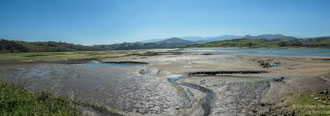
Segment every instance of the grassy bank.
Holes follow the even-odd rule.
[[[9,53],[11,54],[4,53],[0,54],[0,62],[3,63],[12,63],[29,62],[48,61],[57,61],[64,60],[81,59],[94,58],[99,59],[104,58],[102,59],[111,58],[115,56],[113,55],[119,55],[121,54],[117,54],[105,52],[96,52],[98,51],[93,52],[91,51],[85,52],[79,51],[81,52],[40,52],[22,53]]]
[[[291,104],[292,104],[291,108],[292,106],[293,111],[295,111],[297,115],[307,115],[318,116],[322,115],[326,116],[330,115],[330,106],[321,102],[324,101],[330,103],[329,98],[326,97],[328,96],[311,95],[305,94],[299,96],[294,99],[293,100]],[[314,98],[312,97],[310,96],[314,96]],[[322,99],[324,100],[321,100]]]
[[[22,86],[15,85],[11,84],[7,84],[2,82],[0,82],[0,114],[5,116],[8,115],[36,115],[43,116],[47,115],[66,116],[71,115],[69,116],[79,115],[79,111],[75,108],[74,104],[68,100],[64,98],[59,97],[55,97],[49,94],[50,93],[43,92],[37,93],[35,94],[28,91]]]

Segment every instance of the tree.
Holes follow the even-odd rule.
[[[252,42],[249,42],[245,44],[249,47],[252,47],[253,43],[252,45]]]
[[[282,46],[288,46],[289,44],[289,42],[283,41],[282,41],[278,43],[278,46],[284,47]]]

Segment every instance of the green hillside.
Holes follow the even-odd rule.
[[[83,46],[83,45],[61,42],[55,42],[51,41],[47,42],[35,42],[15,41],[0,39],[0,53],[7,53],[12,52],[10,53],[21,52],[53,52],[76,51],[89,51],[112,50],[121,50],[142,49],[165,48],[190,47],[242,47],[257,48],[266,47],[270,48],[277,47],[299,47],[322,48],[330,48],[330,37],[322,37],[310,38],[298,39],[294,37],[281,35],[268,35],[264,35],[254,36],[244,36],[244,38],[238,39],[227,40],[211,42],[203,44],[196,44],[190,41],[177,38],[171,38],[161,41],[157,42],[143,43],[139,42],[127,43],[127,42],[115,44],[105,45]]]
[[[27,52],[29,51],[28,48],[20,44],[13,41],[3,40],[5,39],[0,39],[0,53],[3,52]]]
[[[176,38],[170,38],[165,40],[157,42],[144,43],[136,42],[132,43],[128,43],[126,42],[117,44],[103,45],[85,46],[76,44],[61,42],[55,42],[51,41],[47,42],[34,42],[16,41],[12,41],[1,39],[0,40],[0,53],[7,53],[12,52],[10,53],[19,52],[54,52],[75,51],[89,51],[110,50],[121,50],[142,49],[163,48],[169,48],[184,47],[188,45],[194,44],[193,42]]]
[[[306,47],[325,48],[330,48],[330,37],[316,37],[318,38],[313,38],[295,39],[291,38],[277,39],[272,40],[272,41],[260,39],[254,39],[246,38],[229,40],[219,41],[206,43],[204,44],[197,44],[189,46],[190,47],[247,47],[251,48],[270,47]]]
[[[47,42],[32,42],[16,41],[12,41],[1,39],[0,42],[0,52],[6,52],[4,53],[11,52],[53,52],[72,51],[91,51],[100,50],[99,48],[92,46],[86,46],[75,44],[60,42],[51,42],[53,41]]]

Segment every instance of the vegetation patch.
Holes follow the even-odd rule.
[[[96,58],[94,59],[99,59],[114,58],[119,56],[113,56],[114,54],[106,52],[95,52],[85,51],[83,52],[40,52],[22,53],[12,53],[12,55],[10,56],[4,56],[0,54],[0,64],[12,63],[29,62],[49,61],[53,61],[70,60],[87,59]]]
[[[273,59],[269,59],[267,60],[260,60],[256,61],[258,62],[260,67],[266,68],[270,68],[277,67],[281,64],[280,63],[279,61],[274,61]]]
[[[29,55],[24,57],[32,57],[45,56],[49,56],[47,55]]]
[[[177,94],[180,94],[184,89],[184,88],[179,86],[175,86],[177,90]]]
[[[141,55],[143,56],[152,56],[161,55],[157,52],[146,52]]]
[[[309,95],[307,94],[303,94],[305,95],[301,95],[293,99],[291,109],[292,107],[293,112],[298,115],[310,115],[317,116],[322,115],[326,116],[330,115],[330,107],[329,102],[330,104],[329,97],[330,96],[326,96],[318,94]]]
[[[146,52],[144,53],[137,53],[129,54],[126,56],[153,56],[162,55],[158,52]]]
[[[211,53],[204,53],[201,55],[214,55]]]
[[[79,112],[72,102],[65,98],[61,97],[57,97],[53,96],[48,93],[44,92],[40,92],[35,94],[28,91],[21,85],[5,84],[7,83],[0,82],[0,114],[3,115],[20,115],[24,116],[33,115],[43,116],[47,115],[58,116],[66,116],[70,115],[75,116],[80,114]]]

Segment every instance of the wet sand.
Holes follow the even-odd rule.
[[[167,55],[126,57],[118,59],[110,59],[99,62],[133,61],[138,62],[147,62],[146,67],[150,69],[150,73],[146,75],[140,75],[141,67],[108,67],[86,66],[67,64],[40,63],[17,65],[0,66],[0,70],[3,72],[0,76],[0,80],[6,82],[11,83],[24,84],[29,90],[38,91],[48,91],[56,95],[69,97],[82,107],[84,114],[89,115],[107,115],[115,113],[125,115],[194,115],[198,116],[204,114],[204,110],[202,106],[205,100],[206,94],[198,90],[183,86],[178,86],[168,81],[168,79],[183,76],[187,76],[189,72],[206,71],[266,71],[270,73],[250,74],[227,74],[211,76],[193,76],[190,78],[179,80],[180,83],[185,83],[204,88],[212,92],[214,97],[211,103],[210,115],[251,115],[275,113],[279,113],[286,106],[290,99],[287,93],[316,91],[326,88],[330,88],[327,82],[330,77],[330,63],[324,60],[315,60],[316,58],[278,57],[254,56],[232,55],[207,55],[186,54],[182,55]],[[259,60],[264,60],[271,64],[280,63],[275,66],[268,67],[266,68],[260,65]],[[291,77],[287,80],[280,82],[273,81],[273,78],[279,78],[282,77]]]

